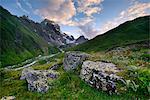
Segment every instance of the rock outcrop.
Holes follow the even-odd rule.
[[[78,65],[82,64],[83,61],[87,59],[90,55],[88,54],[77,51],[69,51],[71,52],[67,52],[65,55],[64,62],[63,60],[64,69],[67,71],[75,69],[79,66]]]
[[[15,100],[16,97],[14,96],[5,96],[0,99],[2,100]]]
[[[20,22],[23,24],[35,33],[36,33],[40,36],[45,40],[47,40],[45,41],[49,43],[47,44],[53,45],[58,47],[63,46],[68,44],[67,41],[70,41],[71,42],[75,40],[72,36],[68,36],[67,34],[61,32],[60,27],[58,24],[53,21],[46,19],[44,19],[41,23],[35,22],[29,19],[28,16],[23,16],[19,18]]]
[[[101,90],[109,92],[109,94],[116,92],[117,92],[116,88],[117,88],[116,82],[120,81],[125,83],[125,81],[120,77],[116,75],[117,72],[121,72],[120,71],[116,66],[115,64],[106,62],[96,62],[90,61],[87,61],[83,62],[82,68],[80,74],[81,79],[82,79],[92,86],[93,87],[98,88],[96,89],[101,89]]]
[[[27,68],[23,70],[22,73],[21,78],[19,79],[23,80],[21,79],[26,79],[26,80],[28,84],[28,90],[31,91],[35,91],[43,93],[47,92],[50,87],[50,84],[48,80],[50,79],[54,79],[58,77],[58,73],[54,71],[50,70],[34,70],[31,68]]]

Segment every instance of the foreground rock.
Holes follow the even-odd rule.
[[[72,70],[77,68],[79,64],[80,64],[89,57],[89,54],[84,53],[77,51],[69,51],[71,52],[67,52],[65,55],[64,62],[63,60],[64,69],[67,71]]]
[[[53,70],[58,70],[59,69],[61,65],[59,64],[55,64],[48,69]]]
[[[54,71],[50,70],[34,70],[31,68],[27,68],[23,70],[22,73],[20,80],[21,79],[26,79],[26,80],[28,84],[28,90],[31,91],[35,91],[40,92],[42,93],[47,92],[50,87],[49,79],[54,79],[58,77],[58,73]]]
[[[14,96],[5,96],[0,99],[2,100],[15,100],[16,97]]]
[[[109,94],[114,93],[112,92],[117,92],[116,87],[117,89],[116,85],[116,82],[119,81],[124,82],[124,80],[120,77],[115,74],[121,70],[117,69],[116,65],[112,63],[102,62],[84,61],[86,62],[83,62],[82,68],[80,74],[81,79],[82,79],[92,86],[98,89],[102,89],[101,90],[109,92]]]

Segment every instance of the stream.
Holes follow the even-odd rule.
[[[61,53],[57,53],[55,54],[50,55],[46,56],[44,56],[38,55],[40,56],[30,59],[29,59],[19,64],[6,67],[5,69],[13,70],[18,71],[16,70],[21,70],[21,69],[29,67],[33,65],[39,61],[41,60],[45,60],[53,57]],[[20,65],[20,64],[24,66],[21,67],[21,66],[17,68],[16,67]]]

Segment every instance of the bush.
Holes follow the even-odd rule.
[[[145,70],[140,70],[136,71],[138,72],[138,81],[139,85],[138,92],[145,94],[149,95],[148,94],[150,95],[150,90],[149,92],[150,84],[150,70],[148,69],[143,69]]]
[[[39,64],[44,64],[48,62],[45,60],[41,60],[40,59]]]

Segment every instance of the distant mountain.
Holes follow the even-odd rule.
[[[150,40],[150,23],[149,25],[150,20],[150,16],[146,16],[138,18],[137,18],[131,21],[128,21],[109,31],[103,34],[96,37],[95,38],[84,43],[70,49],[71,50],[77,50],[89,52],[95,51],[94,52],[100,51],[107,50],[114,47],[121,46],[127,44],[134,43],[142,41]]]
[[[16,16],[12,15],[6,10],[2,7],[0,5],[0,41],[1,39],[0,46],[1,47],[0,50],[1,54],[0,55],[0,63],[2,67],[18,63],[32,57],[37,56],[40,54],[46,55],[48,54],[55,53],[59,51],[55,46],[56,45],[49,45],[46,39],[45,40],[47,34],[43,34],[41,28],[44,28],[38,23],[36,23],[24,17],[20,18],[19,18]],[[43,38],[44,37],[45,35],[45,38]],[[43,37],[41,37],[42,35]]]
[[[75,43],[77,44],[81,44],[89,40],[83,36],[80,36],[80,37],[76,39]]]

